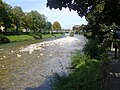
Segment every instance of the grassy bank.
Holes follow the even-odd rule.
[[[97,61],[99,60],[94,59],[90,59],[88,56],[79,54],[78,52],[76,55],[72,57],[72,64],[74,68],[74,70],[69,76],[65,77],[58,77],[58,81],[57,84],[54,85],[54,90],[101,90],[101,80],[100,82],[101,74],[101,62]]]
[[[42,38],[44,39],[45,38],[50,38],[54,36],[50,34],[42,34]]]
[[[34,39],[33,36],[27,35],[13,35],[11,36],[7,36],[7,37],[10,41],[11,42],[16,42],[21,41],[30,40]],[[44,39],[45,38],[50,38],[55,36],[56,37],[63,36],[63,34],[53,34],[55,35],[47,34],[42,34],[42,38]]]
[[[57,34],[52,34],[54,35],[50,34],[42,34],[42,38],[46,38],[57,37],[63,36],[64,35],[59,33]]]
[[[56,34],[53,34],[57,37],[63,36],[63,34],[58,34],[60,33]]]
[[[7,36],[7,37],[10,41],[11,42],[22,41],[34,39],[32,36],[28,35],[15,35],[13,36]]]

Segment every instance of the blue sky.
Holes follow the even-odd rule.
[[[2,0],[4,1],[12,6],[21,6],[24,12],[30,12],[32,10],[36,10],[40,13],[45,15],[47,18],[47,20],[53,23],[55,21],[61,22],[60,23],[62,27],[63,28],[67,29],[71,29],[74,25],[78,25],[87,24],[87,23],[84,17],[83,18],[79,17],[77,13],[75,11],[71,11],[70,13],[69,9],[67,9],[63,8],[61,11],[58,9],[55,10],[55,9],[50,10],[50,9],[46,7],[46,4],[47,0]]]

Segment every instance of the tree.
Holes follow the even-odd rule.
[[[27,33],[30,29],[32,25],[32,20],[33,22],[32,15],[31,17],[30,13],[24,13],[22,20],[23,22],[22,21],[22,25],[26,30]]]
[[[51,22],[46,22],[46,26],[48,31],[50,31],[52,29],[52,25]]]
[[[12,11],[13,23],[15,24],[16,28],[16,34],[17,34],[22,22],[22,20],[24,13],[21,7],[17,6],[16,5],[13,9],[12,7]]]
[[[7,28],[11,27],[12,20],[11,9],[12,7],[1,0],[0,1],[0,25],[1,23],[0,27],[2,24],[5,28],[5,32],[7,32]]]
[[[57,21],[55,21],[52,26],[52,29],[57,31],[60,30],[61,30],[61,26],[59,22]]]
[[[88,38],[94,38],[99,37],[100,40],[103,41],[105,37],[107,39],[111,39],[113,38],[112,31],[116,31],[116,29],[120,28],[120,19],[119,21],[120,15],[120,1],[118,0],[47,0],[47,5],[50,9],[55,8],[55,9],[59,8],[61,11],[62,7],[69,8],[71,10],[77,11],[78,15],[82,17],[85,16],[87,21],[88,21],[88,25],[86,27],[84,31],[85,32],[85,36]]]
[[[45,28],[46,18],[45,16],[36,11],[32,11],[29,13],[32,17],[32,21],[31,30],[33,30],[33,33],[39,33],[37,32],[41,33],[41,30]]]
[[[91,11],[92,12],[89,12],[86,16],[86,18],[88,22],[88,24],[85,29],[85,36],[89,38],[94,38],[99,37],[99,39],[101,42],[105,39],[113,40],[111,39],[113,39],[113,35],[117,28],[118,29],[120,26],[120,24],[118,23],[119,21],[115,19],[119,17],[120,17],[119,15],[117,16],[116,14],[119,14],[120,12],[115,13],[114,10],[117,9],[115,10],[120,11],[117,7],[118,7],[118,0],[117,2],[112,0],[104,1],[106,0],[101,0],[100,2],[99,0],[99,4],[98,2]],[[119,5],[120,7],[120,4]],[[114,6],[115,5],[117,6]]]
[[[46,22],[45,27],[45,31],[50,32],[51,34],[52,26],[51,22]]]
[[[79,34],[83,32],[85,25],[83,24],[81,25],[74,25],[72,29],[76,32],[74,33],[79,33]]]

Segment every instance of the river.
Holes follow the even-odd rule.
[[[70,59],[70,58],[74,53],[77,50],[82,49],[86,41],[86,40],[83,36],[77,35],[73,36],[75,37],[66,36],[61,38],[55,38],[44,40],[38,40],[19,42],[15,43],[7,44],[0,45],[0,90],[51,90],[50,84],[50,80],[54,75],[56,73],[61,74],[65,73],[69,73]]]

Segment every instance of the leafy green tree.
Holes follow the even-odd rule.
[[[32,17],[32,21],[31,30],[33,30],[33,33],[39,33],[37,32],[41,33],[41,30],[45,28],[44,27],[46,22],[46,17],[38,12],[36,11],[32,11],[29,13]]]
[[[21,7],[17,6],[16,6],[13,8],[12,9],[13,22],[15,24],[16,28],[16,35],[18,33],[19,29],[21,26],[22,20],[24,13]]]
[[[98,1],[100,2],[95,5],[97,6],[94,6],[93,10],[86,15],[86,19],[88,22],[88,24],[85,29],[86,34],[85,32],[86,37],[90,38],[94,38],[99,37],[99,40],[102,41],[105,39],[113,40],[111,39],[113,39],[113,35],[116,29],[119,28],[120,25],[119,25],[117,20],[114,19],[117,17],[113,16],[116,14],[114,13],[113,13],[115,8],[113,7],[116,7],[117,10],[117,7],[115,6],[114,5],[116,5],[118,6],[116,2],[117,1],[110,0],[112,1],[107,0],[110,2],[108,2],[104,0],[100,0],[102,1]],[[119,12],[115,13],[117,14],[118,13],[119,15]],[[117,19],[119,16],[118,14]],[[113,2],[114,4],[113,6]]]
[[[71,28],[76,32],[74,33],[82,34],[85,26],[84,24],[80,25],[75,25]]]
[[[82,17],[85,16],[87,21],[88,21],[88,25],[86,27],[84,33],[85,31],[85,36],[88,38],[94,38],[99,37],[99,38],[102,42],[104,38],[108,39],[112,39],[113,38],[113,34],[112,31],[116,31],[116,29],[120,28],[120,19],[119,21],[120,15],[120,0],[47,0],[47,5],[50,9],[55,8],[55,9],[59,8],[61,11],[62,7],[67,8],[69,8],[71,10],[77,11],[78,15]]]
[[[4,26],[5,28],[5,32],[7,32],[7,28],[11,27],[12,19],[11,13],[11,9],[12,7],[1,0],[0,1],[0,24]]]
[[[30,13],[24,13],[22,20],[22,25],[26,30],[27,33],[30,29],[32,25],[32,20],[33,22],[32,15],[31,17]]]
[[[46,22],[46,26],[44,27],[46,27],[46,31],[51,33],[52,27],[52,26],[51,22]]]
[[[59,22],[57,21],[55,21],[52,26],[52,29],[57,31],[60,30],[61,30],[61,26]]]

